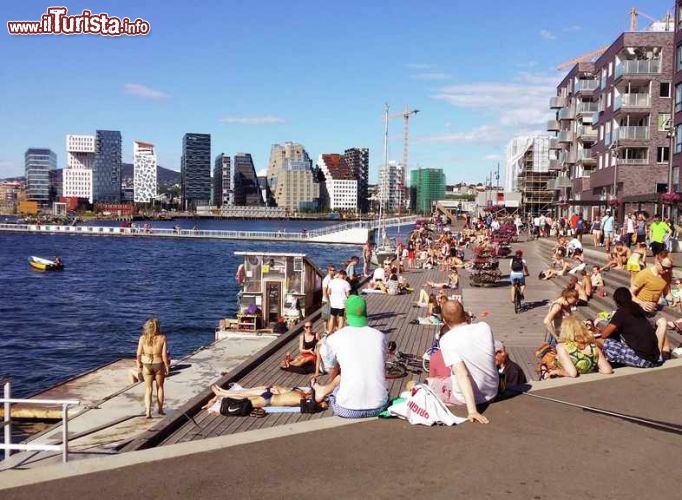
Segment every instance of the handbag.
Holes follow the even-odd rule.
[[[220,407],[220,414],[226,416],[249,416],[253,409],[253,405],[249,399],[235,399],[227,397],[222,399]]]

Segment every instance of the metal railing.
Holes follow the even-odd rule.
[[[615,77],[616,79],[625,74],[657,74],[661,72],[661,61],[652,59],[653,60],[624,60],[615,66]]]
[[[62,460],[64,463],[68,462],[69,449],[68,440],[68,407],[80,405],[80,401],[76,400],[23,399],[11,399],[11,383],[5,380],[3,391],[3,397],[0,401],[4,404],[3,424],[4,430],[4,438],[3,442],[0,446],[4,451],[4,461],[9,460],[12,450],[23,451],[61,451],[62,455]],[[12,423],[11,414],[11,404],[39,405],[48,406],[61,406],[62,410],[62,440],[61,445],[57,444],[12,444],[11,427]]]
[[[577,133],[578,137],[596,137],[597,135],[597,129],[591,126],[581,126],[577,127]]]
[[[577,105],[576,110],[577,113],[593,113],[598,111],[598,104],[595,102],[582,102]]]
[[[575,92],[582,91],[592,91],[596,89],[599,85],[599,80],[588,80],[580,79],[575,82]]]
[[[648,140],[649,136],[649,127],[645,126],[622,126],[615,130],[615,140]]]

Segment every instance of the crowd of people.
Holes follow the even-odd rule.
[[[218,412],[222,399],[247,400],[252,407],[297,406],[307,399],[322,409],[328,406],[340,417],[357,418],[376,416],[389,405],[385,369],[388,355],[387,335],[369,324],[367,294],[399,295],[412,292],[406,274],[418,270],[439,270],[444,278],[438,281],[425,280],[414,306],[424,310],[414,321],[435,328],[435,349],[430,350],[429,374],[424,381],[444,403],[463,405],[471,422],[489,423],[478,409],[498,397],[503,390],[527,383],[523,370],[510,358],[503,343],[495,339],[488,323],[474,319],[465,311],[460,290],[460,270],[467,266],[464,253],[469,246],[490,243],[502,226],[512,224],[520,229],[517,218],[488,217],[467,220],[464,229],[455,232],[438,225],[419,228],[409,234],[405,243],[398,242],[395,254],[372,270],[373,247],[367,243],[361,258],[353,256],[341,269],[329,264],[322,286],[322,327],[316,333],[313,321],[306,321],[300,334],[297,353],[287,353],[281,363],[281,369],[312,376],[309,382],[293,387],[273,385],[247,389],[240,387],[213,387],[214,398],[205,408]],[[549,268],[540,273],[539,279],[569,278],[559,295],[550,304],[544,322],[547,343],[538,349],[540,378],[573,377],[592,372],[611,374],[614,366],[656,367],[670,357],[671,345],[666,330],[682,325],[669,322],[661,311],[664,304],[680,308],[682,293],[679,280],[672,280],[673,261],[669,252],[659,244],[670,236],[656,226],[658,219],[646,226],[641,239],[636,216],[632,239],[616,237],[609,221],[600,218],[599,227],[608,256],[605,266],[587,260],[581,236],[595,225],[585,222],[578,214],[577,220],[544,218],[537,221],[537,237],[557,237]],[[149,389],[145,399],[146,414],[151,415],[151,386],[155,381],[159,388],[158,409],[163,412],[163,379],[168,370],[166,341],[156,323],[147,325],[138,346],[138,361]],[[601,311],[593,318],[577,309],[599,296],[601,308],[608,293],[603,273],[616,270],[631,272],[630,287],[617,287],[613,294],[613,311]],[[510,257],[509,280],[520,280],[524,294],[529,265],[520,249]],[[359,288],[362,279],[367,278],[367,286]]]

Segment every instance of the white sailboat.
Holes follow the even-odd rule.
[[[377,266],[382,265],[386,259],[394,260],[397,256],[395,243],[387,236],[386,229],[383,224],[384,189],[380,186],[379,226],[376,235],[376,244],[373,255],[372,263]],[[388,132],[389,106],[386,102],[385,107],[385,123],[384,146],[384,163],[385,169],[388,164]]]

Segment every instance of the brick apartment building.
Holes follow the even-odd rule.
[[[671,174],[671,190],[675,192],[680,192],[680,169],[682,166],[682,1],[676,0],[675,5],[675,14],[674,18],[675,26],[674,44],[675,48],[675,64],[673,73],[674,95],[674,139]]]
[[[596,61],[577,63],[557,88],[557,97],[551,99],[550,107],[557,110],[556,119],[548,123],[548,130],[558,132],[549,149],[555,151],[549,166],[562,172],[557,186],[560,190],[561,212],[582,211],[589,219],[608,208],[615,209],[618,220],[626,211],[641,209],[653,213],[659,207],[660,193],[667,191],[670,156],[670,129],[673,95],[674,34],[670,23],[657,22],[646,31],[622,33]]]

